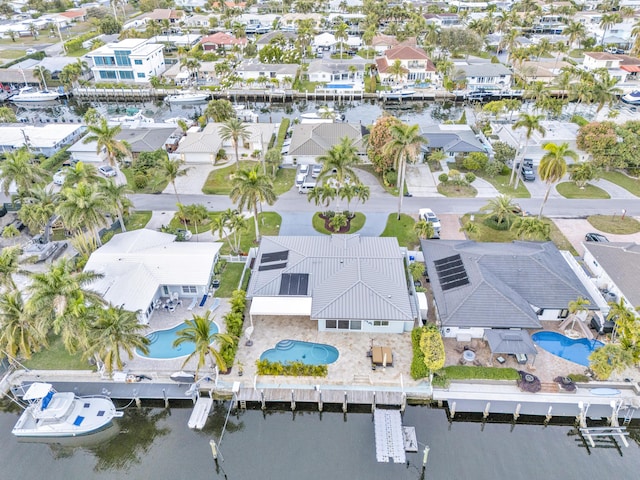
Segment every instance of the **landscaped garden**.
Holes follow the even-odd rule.
[[[326,212],[316,212],[313,217],[312,222],[314,229],[320,233],[325,234],[341,233],[342,234],[350,234],[355,233],[362,229],[366,220],[366,216],[362,213],[358,212],[352,214],[348,212],[342,215],[347,223],[339,222],[332,226],[332,221],[334,221],[336,214],[335,212],[329,212],[334,215],[332,216]]]

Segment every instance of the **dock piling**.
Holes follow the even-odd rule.
[[[344,399],[342,408],[343,412],[343,413],[347,413],[348,402],[348,398],[346,390],[344,393]]]
[[[456,412],[456,403],[454,400],[450,406],[450,418],[452,421],[454,417]]]
[[[263,411],[266,410],[266,403],[265,399],[264,390],[262,389],[260,393],[261,399],[261,408]]]
[[[489,402],[487,402],[487,403],[484,410],[483,415],[483,419],[486,420],[489,415],[490,411],[490,407],[491,403]]]
[[[317,387],[318,393],[318,408],[319,412],[322,412],[323,410],[323,405],[322,392],[319,387]]]
[[[376,408],[376,392],[373,392],[372,401],[371,409],[372,413],[374,413]]]
[[[516,409],[513,415],[513,418],[514,422],[517,421],[520,415],[521,405],[519,402],[516,407]]]
[[[545,420],[545,425],[548,425],[552,417],[552,412],[553,408],[554,407],[550,406],[546,415]]]
[[[293,388],[291,391],[291,410],[294,411],[295,411],[296,407],[295,396]]]
[[[169,402],[167,394],[165,389],[163,387],[162,391],[164,399],[165,408],[169,409]]]

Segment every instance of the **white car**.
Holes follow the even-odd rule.
[[[112,167],[108,165],[103,165],[98,168],[98,171],[102,174],[107,177],[115,177],[117,173],[115,169]]]
[[[318,164],[319,165],[313,165],[312,170],[312,178],[317,178],[320,174],[322,171],[323,166]]]
[[[302,173],[297,174],[295,184],[298,187],[303,184],[306,177],[306,175]]]
[[[439,232],[441,228],[441,224],[440,221],[436,215],[431,209],[427,208],[419,209],[419,220],[425,220],[432,223],[435,231]]]
[[[60,186],[64,184],[66,176],[66,172],[63,170],[58,170],[53,176],[53,183],[56,185],[60,185]]]
[[[309,165],[305,164],[301,164],[300,166],[299,164],[298,170],[300,174],[307,174],[309,170]]]
[[[35,48],[34,48],[30,48],[26,50],[26,55],[32,55],[38,52],[37,51]]]
[[[178,237],[187,241],[191,239],[193,235],[191,231],[186,229],[176,229],[176,234]]]

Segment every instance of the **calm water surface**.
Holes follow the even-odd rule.
[[[219,403],[203,432],[189,430],[187,426],[191,408],[129,408],[115,429],[100,433],[97,438],[83,438],[81,442],[91,441],[94,445],[78,445],[78,439],[67,440],[66,445],[18,442],[10,433],[19,412],[0,413],[0,465],[0,478],[25,479],[46,478],[51,480],[74,479],[267,479],[271,480],[382,479],[421,479],[422,452],[408,454],[409,465],[376,463],[372,414],[300,412],[267,412],[249,410],[231,416],[220,446],[221,460],[216,468],[208,442],[212,437],[218,440],[228,407]],[[404,425],[415,425],[419,444],[431,446],[425,479],[515,480],[608,478],[627,479],[637,478],[640,467],[639,434],[635,431],[628,448],[617,448],[610,439],[600,439],[600,447],[587,449],[571,426],[543,426],[460,422],[449,423],[444,411],[425,407],[409,407],[404,416]]]

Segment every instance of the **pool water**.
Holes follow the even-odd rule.
[[[272,362],[279,362],[284,363],[298,361],[310,365],[318,365],[334,363],[339,358],[339,353],[337,349],[330,345],[291,340],[282,340],[273,348],[262,353],[260,360],[268,360]]]
[[[549,331],[541,331],[532,335],[533,341],[541,348],[555,355],[572,362],[588,367],[589,363],[588,357],[596,350],[605,345],[600,341],[583,338],[575,340],[558,333]]]
[[[135,352],[142,357],[158,359],[170,359],[182,357],[189,355],[195,351],[195,344],[190,342],[186,342],[177,347],[173,347],[173,343],[177,337],[177,332],[184,329],[186,327],[184,323],[181,323],[170,329],[153,331],[146,336],[151,342],[149,346],[149,353],[146,355],[139,350]],[[219,328],[215,322],[211,322],[211,333],[219,333]]]

